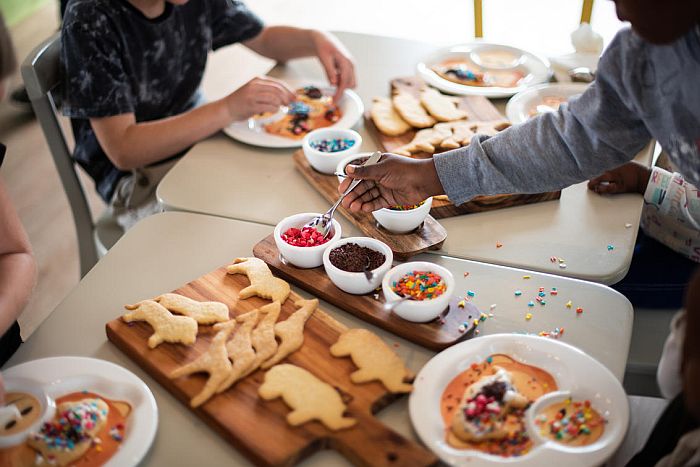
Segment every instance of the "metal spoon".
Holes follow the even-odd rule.
[[[409,300],[413,300],[413,296],[404,296],[400,298],[400,299],[389,302],[385,302],[382,307],[384,311],[390,312],[391,311],[397,306],[405,301]]]
[[[368,282],[371,282],[374,276],[374,272],[368,268],[370,268],[371,261],[369,256],[367,256],[367,261],[365,267],[364,266],[363,272]]]
[[[335,211],[342,201],[363,179],[355,179],[351,184],[328,211],[322,215],[313,217],[307,224],[305,224],[302,228],[310,227],[322,234],[323,238],[326,238],[330,232],[332,224],[331,220]],[[362,166],[374,165],[379,161],[382,155],[381,151],[375,151]]]

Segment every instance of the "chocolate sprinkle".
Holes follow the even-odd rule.
[[[347,243],[332,249],[329,255],[329,259],[332,264],[339,269],[349,272],[360,272],[364,271],[369,259],[369,270],[373,270],[382,265],[385,261],[385,255],[378,251],[352,243]]]

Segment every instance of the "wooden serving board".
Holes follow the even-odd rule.
[[[223,393],[215,396],[194,411],[209,426],[257,465],[283,466],[292,465],[320,450],[329,448],[338,451],[357,465],[401,466],[430,465],[437,463],[436,457],[420,445],[401,436],[378,421],[373,414],[396,399],[378,381],[355,386],[348,377],[356,369],[349,358],[336,358],[330,355],[329,348],[346,328],[319,308],[308,321],[304,333],[305,340],[302,348],[284,360],[304,368],[336,388],[348,407],[347,414],[359,421],[354,427],[336,432],[329,431],[320,422],[312,421],[297,427],[288,426],[285,416],[291,411],[282,400],[264,401],[257,394],[258,387],[262,384],[264,373],[258,370]],[[200,326],[197,340],[193,346],[165,343],[154,349],[148,349],[147,340],[152,332],[151,326],[142,322],[127,324],[119,318],[106,324],[107,337],[188,408],[190,399],[201,390],[206,380],[202,373],[173,380],[167,376],[176,368],[194,359],[206,350],[215,333],[210,326]],[[239,291],[250,284],[245,275],[227,275],[223,266],[179,288],[175,292],[200,301],[213,300],[226,303],[234,317],[270,302],[256,297],[244,300],[237,299]],[[279,320],[283,320],[297,309],[293,304],[300,297],[293,292],[283,306]]]
[[[346,293],[335,286],[325,272],[324,268],[302,269],[281,262],[274,239],[271,234],[253,247],[253,254],[267,263],[276,275],[304,289],[327,302],[331,303],[361,319],[429,349],[439,351],[473,335],[474,327],[474,320],[479,318],[480,312],[472,303],[466,303],[464,308],[458,307],[459,297],[454,297],[449,309],[442,316],[442,321],[435,320],[427,323],[416,323],[405,320],[383,309],[384,297],[380,290],[376,299],[373,294],[363,295],[354,295]],[[465,331],[459,332],[459,326],[464,323],[468,324]]]
[[[368,213],[352,213],[341,206],[336,209],[355,225],[366,235],[382,241],[388,245],[392,250],[396,259],[404,261],[415,255],[428,250],[439,249],[448,235],[446,231],[431,215],[427,216],[422,226],[411,232],[404,234],[392,233],[378,225],[372,215]],[[322,196],[332,204],[338,200],[338,180],[336,176],[323,174],[313,169],[304,155],[302,150],[298,150],[293,155],[293,160],[297,169]]]
[[[477,197],[461,205],[456,206],[446,199],[433,199],[431,210],[431,215],[437,219],[457,216],[470,213],[481,212],[532,203],[559,199],[561,195],[560,191],[535,194],[508,194]],[[466,112],[469,121],[505,121],[505,119],[488,99],[482,96],[458,96],[458,108]],[[381,133],[372,121],[369,111],[365,115],[365,126],[378,145],[381,151],[390,152],[410,142],[416,134],[416,130],[411,130],[399,136],[388,136]],[[407,77],[405,78],[397,78],[391,81],[391,94],[399,91],[409,93],[418,97],[421,90],[427,85],[419,77]],[[433,156],[428,153],[417,153],[412,157],[421,158],[428,158]]]

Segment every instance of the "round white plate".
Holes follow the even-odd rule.
[[[531,86],[549,81],[551,73],[550,65],[547,59],[515,47],[484,42],[472,43],[454,46],[439,50],[427,57],[417,65],[418,74],[428,83],[444,92],[460,95],[479,95],[492,98],[509,97]],[[473,63],[478,66],[479,55],[486,57],[490,54],[513,57],[509,63],[483,60],[481,65],[484,70],[500,70],[515,68],[522,70],[525,75],[520,85],[513,87],[485,87],[464,85],[447,80],[441,77],[430,68],[447,59],[462,59]]]
[[[472,339],[456,345],[438,354],[425,365],[417,375],[409,402],[409,414],[415,430],[423,443],[447,464],[462,466],[486,466],[516,463],[520,466],[566,465],[566,467],[599,465],[615,452],[625,435],[629,419],[629,409],[627,397],[620,383],[609,370],[600,363],[575,347],[543,337],[511,334],[497,334]],[[471,450],[458,450],[448,445],[445,440],[445,430],[440,411],[440,400],[445,388],[451,380],[474,363],[480,363],[492,354],[506,354],[520,362],[539,367],[549,372],[555,379],[560,390],[570,390],[574,399],[589,399],[596,410],[608,419],[604,432],[599,440],[586,447],[573,448],[551,441],[536,445],[524,456],[507,458]],[[532,435],[533,441],[537,442],[537,437]]]
[[[296,140],[268,133],[262,127],[249,119],[245,121],[235,122],[222,130],[230,137],[241,142],[255,146],[273,148],[294,148],[302,146],[302,139]],[[346,89],[338,104],[342,114],[341,118],[335,123],[327,128],[350,129],[360,120],[364,112],[364,106],[359,96],[352,90]],[[331,94],[335,91],[329,88],[319,87],[326,95]]]
[[[510,99],[506,106],[506,117],[514,124],[522,123],[530,118],[530,111],[535,109],[537,105],[543,104],[545,98],[550,97],[560,97],[568,100],[583,93],[590,84],[586,83],[560,83],[550,84],[547,83],[529,88],[517,94]]]
[[[125,435],[121,446],[104,466],[111,467],[138,464],[146,454],[154,439],[158,423],[158,409],[154,398],[149,388],[133,373],[113,363],[97,359],[81,357],[55,357],[31,361],[3,370],[3,377],[7,379],[15,377],[31,379],[43,385],[49,394],[55,398],[73,392],[85,390],[94,392],[110,399],[127,401],[133,408],[129,416]]]

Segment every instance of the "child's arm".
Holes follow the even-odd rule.
[[[635,98],[629,95],[626,87],[629,76],[628,64],[636,51],[630,49],[629,33],[618,35],[602,59],[596,80],[581,97],[561,107],[558,112],[548,113],[507,129],[493,137],[476,136],[467,147],[435,155],[432,161],[425,162],[424,170],[416,170],[397,180],[396,191],[401,198],[401,186],[434,186],[434,175],[438,176],[442,190],[456,204],[461,204],[476,196],[509,193],[532,193],[560,189],[595,176],[630,160],[652,139],[634,106]],[[382,199],[382,186],[370,181],[362,184],[344,200],[343,205],[354,210],[384,207]],[[370,168],[358,168],[354,176],[374,180],[387,179],[381,165]],[[403,172],[400,162],[394,162],[395,170]],[[429,196],[436,193],[422,192],[419,197]],[[345,181],[339,189],[344,189],[350,181]],[[420,200],[405,200],[412,203]]]
[[[227,126],[233,121],[242,120],[256,113],[277,111],[279,106],[287,104],[296,98],[294,94],[282,83],[276,80],[261,77],[253,79],[234,92],[223,98],[178,115],[153,121],[137,122],[133,113],[89,119],[101,146],[114,165],[121,170],[129,170],[158,162],[181,151]]]
[[[292,59],[317,55],[331,84],[337,87],[336,98],[340,97],[344,89],[356,87],[353,58],[349,52],[333,35],[325,32],[285,26],[271,26],[265,28],[254,38],[244,42],[247,47],[260,54],[280,62],[285,62]]]
[[[5,190],[2,180],[0,180],[0,231],[0,335],[4,334],[18,317],[28,301],[36,280],[36,267],[30,243],[17,215]]]

